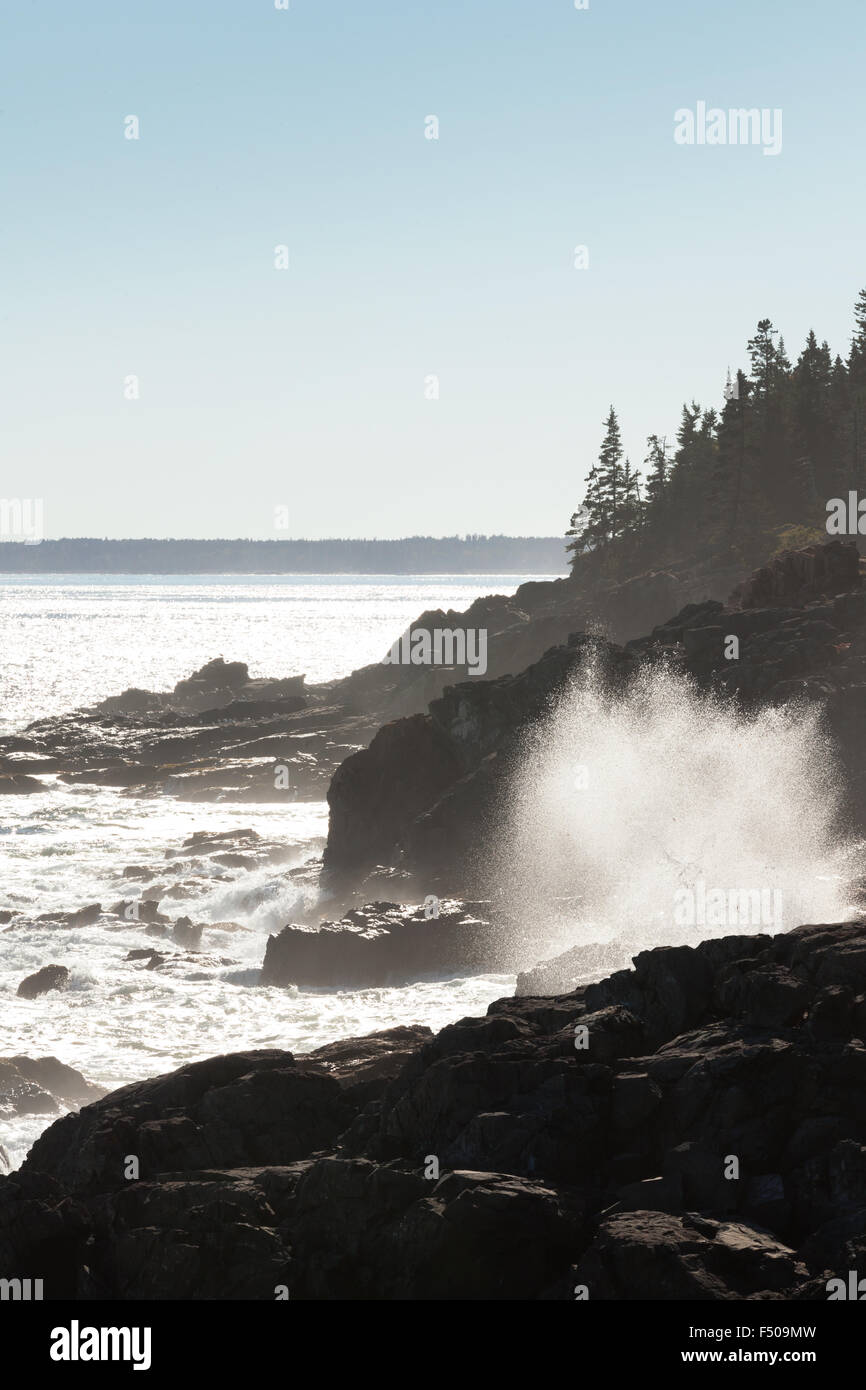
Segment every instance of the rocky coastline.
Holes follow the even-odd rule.
[[[0,1059],[0,1111],[62,1112],[14,1173],[0,1150],[0,1270],[45,1281],[46,1299],[186,1299],[342,1299],[825,1299],[827,1281],[866,1259],[866,926],[861,920],[636,952],[620,944],[578,949],[552,962],[504,946],[503,913],[478,868],[494,838],[518,745],[591,655],[615,690],[647,662],[665,661],[691,681],[751,708],[791,701],[819,702],[847,769],[847,821],[858,832],[866,825],[866,598],[856,546],[837,541],[781,556],[720,599],[692,597],[672,616],[662,605],[679,589],[670,575],[610,601],[606,634],[596,630],[569,581],[524,585],[512,599],[481,599],[465,614],[424,614],[417,623],[489,626],[491,659],[486,679],[376,664],[330,685],[307,688],[303,677],[252,681],[243,663],[215,660],[164,694],[135,690],[0,741],[0,795],[47,791],[47,778],[196,801],[329,801],[330,822],[323,857],[285,870],[319,889],[318,907],[268,939],[260,985],[352,990],[501,969],[518,975],[517,993],[433,1035],[414,1023],[300,1054],[268,1049],[215,1057],[105,1095],[53,1059]],[[198,923],[182,911],[199,867],[217,864],[229,881],[286,855],[285,847],[245,831],[199,833],[166,851],[165,872],[125,865],[128,896],[38,918],[4,908],[0,932],[26,932],[34,919],[60,931],[87,923],[130,935],[130,969],[171,972],[222,961],[239,922]],[[45,990],[64,989],[63,967],[48,960],[18,987],[35,1005]]]
[[[866,1254],[866,925],[807,926],[781,936],[732,936],[699,945],[641,952],[632,967],[565,995],[501,999],[481,1018],[465,1019],[435,1034],[411,1026],[337,1044],[304,1056],[266,1050],[218,1057],[116,1091],[55,1122],[37,1141],[20,1170],[0,1180],[0,1261],[4,1269],[45,1280],[46,1299],[274,1299],[284,1287],[292,1299],[634,1300],[827,1299],[827,1281],[859,1266]]]

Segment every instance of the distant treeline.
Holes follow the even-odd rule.
[[[568,568],[564,538],[469,535],[440,538],[421,536],[392,540],[370,539],[275,540],[122,539],[68,538],[30,543],[11,541],[0,543],[0,573],[201,574],[236,573],[271,574],[307,573],[340,574],[512,573],[565,574]]]

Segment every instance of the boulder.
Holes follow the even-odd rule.
[[[33,777],[25,774],[6,771],[0,771],[0,796],[7,795],[29,794],[48,790],[45,784]]]
[[[0,1114],[11,1115],[38,1114],[50,1114],[60,1109],[57,1100],[44,1088],[25,1076],[12,1062],[0,1059]]]
[[[436,909],[421,906],[411,909],[395,903],[381,902],[350,910],[342,920],[315,925],[291,924],[269,937],[259,983],[265,985],[358,989],[405,983],[431,975],[473,974],[499,968],[503,951],[501,931],[477,910],[485,905],[438,899]]]
[[[33,1059],[21,1056],[13,1056],[2,1060],[16,1068],[19,1074],[31,1082],[37,1084],[69,1106],[78,1106],[90,1103],[106,1094],[106,1089],[89,1081],[76,1069],[61,1062],[53,1056]]]
[[[55,964],[50,964],[24,979],[18,986],[17,995],[23,998],[32,999],[52,990],[59,990],[65,988],[69,979],[69,972],[66,966]]]
[[[183,1067],[180,1071],[124,1087],[57,1123],[36,1139],[21,1172],[50,1174],[71,1192],[106,1192],[122,1184],[126,1155],[137,1156],[142,1177],[212,1168],[290,1162],[332,1142],[355,1114],[337,1081],[313,1064],[296,1063],[291,1053],[263,1050],[218,1057]]]
[[[586,1287],[589,1299],[711,1301],[750,1298],[783,1297],[794,1285],[807,1279],[807,1268],[797,1261],[795,1252],[755,1225],[743,1222],[723,1222],[692,1215],[675,1215],[651,1210],[616,1214],[603,1223],[595,1240],[574,1269],[574,1285]]]

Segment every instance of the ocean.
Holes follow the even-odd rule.
[[[287,877],[287,869],[320,852],[328,826],[325,802],[259,806],[134,799],[115,789],[65,785],[47,776],[48,793],[5,797],[0,808],[0,906],[33,915],[115,902],[130,890],[121,873],[127,864],[164,871],[167,855],[195,832],[251,828],[284,849],[284,861],[232,879],[215,863],[191,884],[179,910],[198,922],[233,922],[244,932],[209,932],[202,968],[158,974],[126,956],[145,943],[140,925],[60,929],[37,925],[0,934],[0,991],[4,1055],[54,1056],[109,1089],[220,1053],[269,1046],[302,1053],[332,1041],[403,1023],[426,1024],[435,1030],[463,1016],[482,1014],[492,1000],[513,991],[513,976],[489,975],[354,992],[299,991],[256,987],[267,935],[291,920],[301,892]],[[310,683],[337,678],[381,657],[410,621],[429,608],[464,610],[479,595],[512,592],[531,575],[437,576],[4,576],[0,585],[0,733],[21,732],[32,720],[69,712],[132,686],[165,691],[215,655],[247,662],[252,676],[282,677],[305,672]],[[6,1115],[0,1106],[0,1139],[15,1166],[56,1114]],[[51,961],[68,966],[71,987],[27,1001],[15,995],[21,979]]]

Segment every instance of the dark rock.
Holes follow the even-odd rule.
[[[803,1244],[801,1255],[807,1266],[817,1272],[845,1278],[849,1270],[857,1270],[859,1275],[866,1267],[866,1204],[843,1212],[827,1221],[816,1229]]]
[[[611,1105],[611,1122],[616,1129],[627,1132],[644,1124],[656,1111],[662,1099],[662,1090],[646,1072],[621,1072],[615,1079],[612,1090]]]
[[[48,791],[46,785],[35,778],[26,774],[6,771],[0,771],[0,796],[14,794],[27,794]]]
[[[381,1095],[386,1085],[398,1075],[409,1058],[425,1042],[432,1037],[431,1030],[424,1026],[416,1025],[411,1027],[399,1026],[356,1039],[342,1040],[319,1048],[299,1059],[316,1063],[325,1073],[334,1077],[344,1091],[349,1091],[354,1103],[360,1106]]]
[[[163,708],[163,701],[159,695],[136,687],[130,687],[119,695],[109,697],[98,703],[97,708],[105,714],[121,714],[134,715],[158,712]]]
[[[268,940],[260,981],[264,985],[358,989],[417,980],[425,975],[464,974],[489,970],[502,958],[502,940],[497,927],[473,911],[479,905],[443,900],[438,903],[438,916],[426,915],[424,907],[409,909],[393,903],[376,903],[352,910],[339,922],[323,922],[319,927],[291,924]]]
[[[244,828],[239,830],[222,832],[198,831],[183,841],[182,851],[191,854],[199,854],[203,852],[207,852],[215,846],[223,846],[227,843],[256,845],[260,840],[259,834],[251,828]]]
[[[518,975],[515,993],[519,996],[557,995],[567,993],[606,971],[628,964],[630,958],[627,947],[615,941],[607,943],[590,943],[572,948]]]
[[[418,715],[383,726],[368,748],[346,759],[339,767],[327,792],[330,811],[328,838],[324,860],[326,867],[343,871],[362,867],[367,868],[391,856],[401,839],[407,824],[431,805],[462,770],[456,755],[429,716]]]
[[[332,1142],[355,1114],[337,1080],[312,1065],[296,1062],[289,1052],[251,1051],[191,1064],[174,1073],[127,1086],[50,1127],[33,1145],[21,1172],[50,1174],[71,1192],[111,1191],[122,1184],[125,1155],[137,1155],[142,1177],[212,1168],[290,1162]]]
[[[824,594],[835,595],[860,589],[859,553],[854,542],[834,540],[795,551],[788,551],[756,571],[734,591],[729,602],[731,607],[746,609],[768,606],[781,601],[800,603]]]
[[[790,1025],[800,1021],[813,998],[813,990],[784,966],[773,964],[756,964],[751,960],[730,965],[722,974],[716,986],[716,995],[722,1012],[744,1019],[759,1026],[772,1027]]]
[[[25,1076],[13,1062],[0,1058],[0,1114],[12,1115],[35,1114],[51,1114],[60,1108],[56,1099],[46,1089]]]
[[[573,1274],[576,1285],[586,1285],[590,1299],[644,1300],[721,1300],[779,1296],[807,1276],[806,1266],[797,1262],[795,1252],[758,1227],[744,1222],[723,1222],[687,1215],[682,1216],[646,1211],[637,1211],[613,1216],[605,1222]]]
[[[176,695],[198,694],[200,692],[212,692],[225,689],[236,690],[245,685],[249,678],[248,667],[244,662],[226,662],[220,657],[208,662],[188,678],[177,683],[174,689]]]
[[[102,908],[100,903],[95,903],[86,906],[76,911],[69,914],[68,923],[70,927],[80,927],[93,924],[98,921],[102,913]]]
[[[718,662],[723,656],[727,631],[724,625],[686,628],[683,633],[683,643],[687,657],[692,660],[711,660]]]
[[[201,945],[203,930],[202,924],[193,924],[189,918],[180,918],[175,921],[172,930],[172,938],[179,944],[188,949],[197,950]]]
[[[71,1107],[86,1104],[98,1099],[106,1094],[105,1088],[88,1081],[80,1072],[52,1057],[32,1059],[20,1056],[2,1059],[13,1065],[23,1077],[39,1085]]]
[[[855,1027],[855,997],[852,990],[846,985],[829,985],[822,988],[814,998],[809,1013],[808,1025],[811,1033],[818,1040],[825,1040],[850,1037]]]
[[[17,991],[18,996],[23,998],[32,999],[51,990],[63,989],[68,984],[69,972],[65,966],[52,964],[44,967],[22,981],[19,985]]]
[[[735,936],[637,954],[633,968],[557,997],[521,996],[494,1002],[485,1018],[463,1019],[432,1036],[424,1028],[397,1029],[324,1047],[305,1057],[261,1051],[214,1059],[113,1093],[56,1122],[38,1140],[18,1174],[0,1183],[0,1264],[33,1270],[50,1244],[55,1286],[87,1298],[224,1297],[273,1298],[275,1284],[286,1284],[293,1299],[573,1299],[585,1285],[592,1299],[825,1299],[827,1274],[865,1266],[862,1213],[866,1210],[866,1044],[860,1035],[866,923],[807,926],[779,936]],[[123,1175],[131,1154],[141,1163],[136,1182]]]
[[[177,1300],[274,1300],[277,1287],[292,1285],[290,1255],[276,1215],[257,1181],[256,1169],[243,1169],[152,1183],[144,1181],[130,1182],[101,1201],[98,1226],[118,1231],[117,1240],[90,1242],[87,1265],[79,1268],[77,1296],[87,1299],[151,1300],[165,1298],[167,1287]]]
[[[300,1299],[337,1299],[363,1296],[376,1299],[473,1300],[537,1298],[552,1280],[577,1243],[583,1222],[580,1202],[542,1184],[495,1173],[454,1171],[437,1181],[424,1182],[421,1166],[413,1172],[394,1166],[378,1167],[363,1160],[343,1161],[328,1158],[313,1165],[300,1179],[292,1220],[295,1288]],[[402,1252],[398,1263],[388,1254],[397,1247]]]

